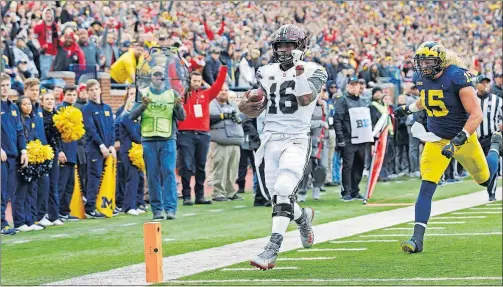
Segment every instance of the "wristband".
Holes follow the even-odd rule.
[[[104,144],[102,144],[100,145],[99,146],[100,149],[107,148]]]
[[[221,112],[220,117],[223,121],[224,117],[224,114],[222,113]]]
[[[463,130],[462,130],[466,135],[467,139],[471,136],[467,130],[463,128]]]
[[[416,102],[413,103],[408,106],[408,107],[411,112],[414,113],[419,111],[419,109],[416,104]]]
[[[312,92],[309,83],[309,82],[304,74],[301,75],[296,77],[295,80],[295,93],[297,97],[298,97],[313,93]]]

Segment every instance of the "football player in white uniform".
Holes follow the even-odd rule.
[[[265,110],[264,129],[261,138],[261,145],[256,154],[256,167],[265,159],[265,181],[272,198],[273,207],[272,218],[272,235],[263,252],[251,261],[252,265],[264,270],[273,268],[281,245],[288,226],[291,220],[295,221],[299,229],[303,246],[308,249],[313,244],[314,238],[312,227],[314,212],[311,208],[300,208],[296,201],[296,192],[308,163],[311,152],[310,122],[321,87],[326,84],[327,74],[323,67],[315,63],[301,61],[306,47],[306,35],[300,28],[294,25],[284,25],[277,30],[271,43],[273,47],[275,62],[259,68],[256,75],[259,85],[259,91],[249,92],[244,96],[239,106],[241,111],[251,117],[256,117]],[[263,98],[260,94],[267,95]]]

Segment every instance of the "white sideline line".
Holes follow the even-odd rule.
[[[207,271],[223,268],[252,259],[263,250],[270,238],[266,237],[252,239],[226,245],[163,258],[164,280],[172,280]],[[408,206],[385,211],[374,213],[313,226],[316,237],[316,243],[321,243],[356,235],[414,221],[414,206]],[[93,286],[128,285],[147,285],[145,278],[145,263],[140,263],[96,273],[89,274],[46,284],[51,286],[58,285],[89,285]],[[431,217],[481,205],[487,204],[487,190],[481,191],[446,199],[434,201],[432,205]],[[282,244],[281,253],[301,248],[298,229],[286,233]],[[502,198],[502,190],[498,189],[496,198]],[[202,260],[205,259],[213,259],[217,253],[220,260]]]
[[[426,233],[426,236],[474,236],[495,235],[502,235],[502,232],[489,232],[487,233],[462,233],[442,234]],[[410,234],[378,234],[376,235],[362,235],[358,237],[393,237],[410,236]],[[307,249],[305,250],[310,250],[308,249]]]
[[[502,203],[490,203],[488,204],[484,205],[486,206],[490,206],[488,207],[495,206],[502,206]]]
[[[308,249],[300,249],[296,251],[299,252],[321,252],[338,251],[365,251],[368,249],[366,248],[321,248],[319,249],[315,248],[312,248]]]
[[[501,212],[502,208],[500,207],[480,207],[478,208],[470,208],[470,210],[500,210]]]
[[[226,268],[219,270],[222,271],[261,271],[263,270],[253,267],[249,268]],[[300,268],[298,267],[276,267],[274,268],[269,270],[269,271],[272,270],[272,271],[277,270],[296,270]]]
[[[468,215],[485,214],[502,214],[502,211],[476,211],[472,212],[454,212],[451,214],[460,215]]]
[[[428,226],[430,224],[448,224],[446,225],[453,224],[464,224],[467,222],[463,221],[452,221],[448,222],[450,221],[444,222],[435,221],[431,222],[428,222]],[[414,225],[416,223],[409,223],[410,225]]]
[[[91,232],[99,232],[107,230],[104,228],[97,228],[99,229],[93,229],[89,231]]]
[[[336,258],[337,257],[312,257],[294,258],[284,258],[280,257],[275,261],[303,261],[320,260],[332,260]]]
[[[438,217],[430,218],[430,220],[437,219],[482,219],[487,217],[485,216],[452,216],[454,217],[448,216],[444,216],[446,217]]]
[[[224,210],[222,209],[211,209],[213,210],[208,210],[208,212],[213,212],[214,213],[221,212]]]
[[[194,216],[197,214],[195,213],[185,213],[187,214],[183,214],[182,216],[187,217]]]
[[[423,278],[419,277],[417,278],[347,278],[325,279],[239,279],[217,280],[172,280],[168,282],[173,283],[182,283],[186,284],[195,283],[262,283],[285,282],[297,282],[304,283],[319,282],[323,283],[327,282],[396,282],[405,281],[403,282],[424,281],[458,281],[460,280],[477,281],[489,280],[494,281],[496,280],[501,281],[503,277],[450,277],[428,278]]]
[[[20,240],[16,241],[12,241],[11,244],[19,244],[31,242],[33,240]]]
[[[405,227],[403,228],[385,228],[384,230],[413,230],[413,227]],[[443,230],[446,228],[444,227],[429,227],[426,229],[431,230]]]
[[[71,235],[69,234],[64,233],[62,234],[56,234],[49,237],[53,238],[56,238],[67,237]]]
[[[335,244],[352,243],[375,243],[380,242],[378,243],[385,242],[398,242],[398,240],[348,240],[346,241],[330,241],[329,243]]]

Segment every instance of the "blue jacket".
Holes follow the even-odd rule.
[[[93,153],[101,153],[99,147],[102,143],[108,148],[114,145],[115,137],[113,113],[111,107],[106,104],[98,104],[90,100],[89,100],[82,110],[84,119],[84,124],[86,132],[86,152]]]
[[[77,155],[78,141],[74,141],[67,143],[66,143],[62,141],[62,150],[67,158],[67,162],[76,164],[77,162]],[[72,106],[72,105],[66,102],[62,102],[61,104],[57,106],[56,110],[58,111],[63,107]]]
[[[119,130],[120,148],[119,153],[128,153],[132,146],[132,142],[139,144],[141,143],[141,125],[139,119],[133,120],[129,118],[129,112],[120,117],[119,126]]]
[[[115,116],[115,121],[114,125],[115,133],[115,137],[116,141],[119,140],[120,136],[119,133],[119,129],[120,121],[122,121],[121,116],[124,110],[125,105],[121,105],[117,110]]]
[[[20,113],[17,106],[13,103],[9,100],[1,102],[1,147],[9,157],[17,157],[22,149],[26,149],[26,140],[23,127],[20,116]]]
[[[23,128],[24,132],[27,142],[29,142],[37,139],[41,140],[38,136],[39,134],[37,130],[38,128],[36,125],[37,120],[35,114],[34,116],[33,114],[28,117],[24,117]]]
[[[37,139],[39,139],[43,145],[47,145],[48,143],[47,139],[46,138],[44,124],[44,120],[43,111],[41,106],[38,102],[33,104],[33,110],[32,108],[34,119],[36,126]]]

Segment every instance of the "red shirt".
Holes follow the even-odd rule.
[[[43,23],[37,24],[34,28],[34,33],[38,36],[38,40],[42,49],[46,48],[46,54],[53,55],[54,57],[57,53],[57,43],[58,39],[53,39],[53,35],[52,24],[48,25],[47,26],[45,22],[41,22]]]
[[[179,123],[178,130],[183,131],[203,131],[207,132],[210,131],[210,126],[209,103],[218,95],[221,90],[226,78],[228,68],[225,66],[221,66],[217,78],[214,83],[209,89],[202,91],[201,90],[193,91],[191,93],[187,98],[182,100],[184,104],[184,108],[186,115],[186,119]],[[202,112],[196,117],[198,111]]]

